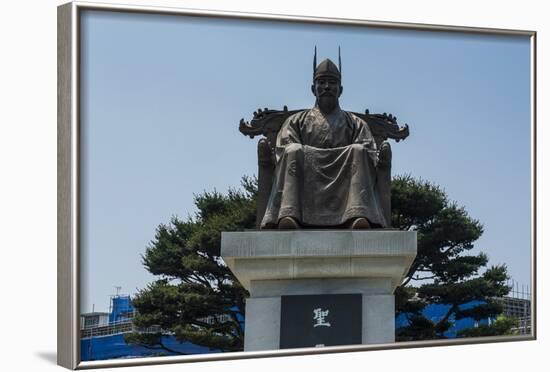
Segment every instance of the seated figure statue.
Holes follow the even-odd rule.
[[[391,149],[387,141],[388,135],[375,137],[368,123],[369,115],[360,115],[342,110],[339,104],[339,98],[343,90],[341,83],[341,70],[330,59],[326,59],[317,66],[315,56],[312,91],[316,98],[315,106],[311,109],[290,112],[285,108],[284,112],[268,110],[255,113],[255,121],[264,121],[262,129],[267,138],[259,143],[260,181],[260,191],[270,188],[269,195],[259,196],[259,209],[259,227],[263,229],[276,228],[282,229],[313,228],[341,228],[364,229],[375,227],[389,227],[389,203],[391,156]],[[408,127],[399,129],[393,116],[383,115],[371,116],[375,121],[384,122],[394,129],[394,139],[404,139],[408,134]],[[253,136],[252,127],[241,119],[241,132]],[[271,166],[272,177],[262,181],[262,167]],[[279,125],[266,124],[269,116],[278,117]]]

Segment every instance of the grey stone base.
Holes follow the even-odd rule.
[[[245,335],[245,351],[272,350],[279,349],[281,324],[281,296],[302,295],[357,294],[362,295],[362,324],[361,343],[366,344],[394,343],[395,324],[393,292],[407,272],[416,255],[416,232],[381,230],[353,231],[349,230],[322,231],[299,230],[295,231],[259,231],[222,233],[222,258],[245,288],[249,290],[251,295],[246,304]]]
[[[388,294],[392,280],[384,279],[322,279],[318,280],[279,280],[256,282],[252,282],[252,293],[246,304],[245,339],[245,351],[275,350],[279,348],[280,338],[281,304],[281,295],[333,294],[348,294],[357,293],[362,295],[362,344],[371,344],[390,343],[395,341],[394,294]]]

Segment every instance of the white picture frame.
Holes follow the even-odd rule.
[[[120,5],[110,5],[99,3],[75,2],[58,7],[58,364],[71,369],[133,365],[247,358],[253,356],[248,353],[240,353],[178,357],[144,358],[133,360],[113,360],[98,362],[81,362],[79,356],[79,260],[80,256],[79,245],[79,194],[80,190],[79,175],[79,61],[79,18],[82,11],[88,9],[107,11],[114,11],[180,15],[199,15],[203,17],[215,17],[312,23],[319,24],[342,24],[393,28],[397,29],[454,31],[468,33],[523,35],[531,37],[531,48],[534,55],[536,44],[536,33],[532,31],[500,30],[492,29],[400,23],[392,23],[369,21],[260,14],[207,11],[172,8]],[[521,339],[530,340],[536,337],[535,296],[532,298],[532,334],[524,336],[515,336],[511,339],[503,338],[476,340],[455,340],[402,343],[392,346],[384,345],[345,347],[331,350],[285,351],[277,351],[253,354],[256,356],[279,356],[334,352],[355,351],[457,344],[468,344],[480,342],[515,341]],[[533,92],[532,113],[532,152],[533,156],[532,173],[532,224],[535,225],[536,205],[536,189],[534,183],[535,178],[536,150],[535,96]],[[536,65],[533,59],[532,66],[531,90],[535,90]],[[535,239],[533,235],[531,252],[533,263],[536,256]],[[531,287],[535,293],[535,265],[533,264]]]

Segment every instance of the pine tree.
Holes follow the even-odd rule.
[[[159,333],[132,333],[126,336],[126,342],[171,352],[175,352],[162,343],[162,334],[167,332],[173,334],[180,341],[187,341],[219,351],[241,351],[244,343],[243,321],[245,313],[244,301],[248,294],[220,258],[221,232],[251,229],[255,227],[256,193],[257,187],[255,179],[243,178],[242,183],[243,190],[231,190],[225,195],[215,192],[206,192],[195,197],[194,201],[198,211],[195,217],[183,221],[174,216],[168,225],[160,225],[157,229],[155,237],[146,250],[142,258],[145,268],[159,278],[138,293],[131,301],[138,312],[133,322],[137,327],[144,328],[155,326],[160,328]]]
[[[508,278],[506,266],[492,266],[481,273],[488,263],[488,256],[482,252],[476,255],[467,254],[474,248],[474,242],[483,234],[483,227],[480,222],[470,217],[463,207],[449,201],[446,194],[441,188],[426,181],[416,180],[409,176],[400,176],[392,179],[392,225],[402,230],[416,230],[418,238],[418,251],[416,259],[396,292],[396,313],[406,315],[409,325],[397,330],[397,341],[446,338],[445,333],[451,328],[453,321],[470,317],[477,321],[489,318],[496,318],[502,311],[502,307],[493,299],[508,294],[510,288],[505,284]],[[481,327],[475,332],[459,332],[458,337],[506,334],[510,327],[503,326],[504,322]],[[432,321],[422,315],[422,310],[429,304],[445,304],[449,308],[440,320]],[[474,306],[464,307],[473,300]],[[411,286],[414,282],[422,283],[417,286]]]

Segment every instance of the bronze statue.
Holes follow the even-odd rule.
[[[315,106],[311,109],[290,111],[285,107],[283,111],[265,109],[256,111],[250,124],[241,119],[239,131],[251,137],[262,133],[265,137],[260,140],[258,146],[259,173],[258,210],[257,224],[259,228],[295,229],[300,228],[341,228],[362,229],[390,226],[391,149],[387,139],[392,138],[398,141],[408,136],[408,126],[398,127],[395,116],[384,114],[359,114],[341,110],[338,100],[343,90],[341,83],[341,61],[339,49],[339,68],[330,59],[326,59],[317,66],[315,48],[312,92],[316,98]]]

